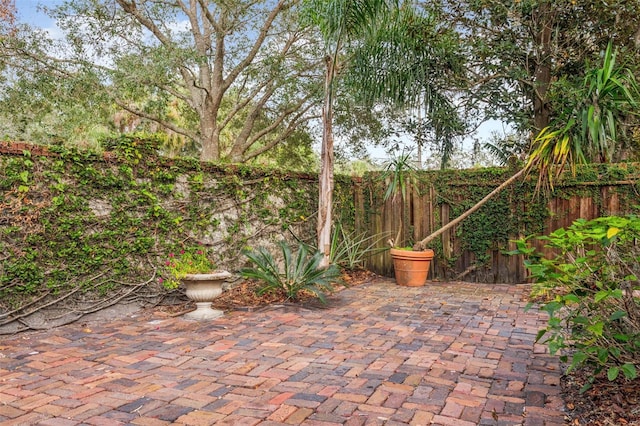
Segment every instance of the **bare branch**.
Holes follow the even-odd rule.
[[[243,156],[243,161],[246,161],[259,155],[271,149],[289,137],[298,127],[302,123],[318,117],[308,116],[306,114],[313,106],[312,104],[308,104],[305,108],[301,109],[298,108],[298,114],[289,123],[286,130],[277,135],[276,137],[267,143],[260,147]],[[259,136],[257,135],[251,138],[251,143],[246,144],[247,149],[269,132],[259,132]],[[287,116],[283,115],[278,120],[280,124]],[[275,127],[271,129],[271,131],[275,130]]]
[[[166,128],[176,133],[184,136],[193,140],[197,142],[201,142],[199,136],[194,132],[187,130],[172,123],[162,119],[154,115],[150,114],[131,106],[128,104],[118,99],[113,101],[119,106],[129,112],[135,115],[152,121],[157,123]]]
[[[251,63],[252,63],[264,42],[273,23],[278,14],[292,6],[287,0],[279,0],[277,4],[267,17],[251,49],[245,58],[231,70],[223,82],[225,89],[229,88],[243,70]]]

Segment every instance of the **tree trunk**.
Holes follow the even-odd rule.
[[[552,31],[555,12],[551,10],[551,6],[548,2],[544,1],[539,4],[538,10],[534,14],[534,21],[540,22],[538,27],[535,39],[538,55],[537,53],[536,64],[534,75],[534,83],[535,87],[533,96],[534,118],[534,126],[537,133],[549,125],[550,119],[550,109],[548,95],[548,90],[551,83],[552,74],[551,69],[551,53]]]
[[[204,106],[200,114],[201,118],[200,123],[201,144],[200,161],[216,161],[220,159],[220,150],[219,143],[220,131],[216,121],[219,106],[221,102],[222,94],[216,92],[216,100],[212,99],[210,95],[203,96],[204,100]]]
[[[210,162],[219,160],[220,158],[218,146],[219,144],[219,134],[214,130],[202,138],[202,144],[200,156],[200,161],[206,161]]]
[[[323,132],[321,155],[321,167],[319,181],[318,221],[317,226],[318,250],[322,252],[324,256],[322,261],[319,267],[325,267],[329,265],[330,260],[331,232],[334,177],[333,173],[334,163],[332,117],[332,94],[335,71],[333,60],[329,55],[326,59],[325,91],[322,114]]]
[[[413,250],[418,251],[425,250],[428,244],[443,233],[457,225],[484,205],[488,201],[523,175],[527,171],[529,170],[529,167],[525,167],[519,171],[496,188],[486,196],[464,213],[452,221],[445,225],[422,240],[413,245]]]

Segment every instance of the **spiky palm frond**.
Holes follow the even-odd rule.
[[[333,291],[332,283],[339,281],[340,271],[336,265],[330,265],[324,269],[319,266],[324,255],[319,251],[312,254],[306,245],[301,245],[294,254],[290,247],[284,240],[278,243],[282,260],[281,267],[268,249],[261,247],[254,251],[247,250],[244,253],[255,266],[248,268],[242,268],[241,275],[246,278],[260,280],[263,284],[259,289],[259,294],[277,291],[283,291],[289,300],[298,300],[301,292],[306,291],[313,293],[321,302],[326,302],[325,293]]]
[[[553,187],[553,182],[568,165],[573,166],[590,161],[611,161],[613,154],[618,146],[621,134],[619,124],[625,115],[634,113],[640,103],[640,93],[634,74],[625,67],[616,66],[616,54],[610,43],[606,49],[601,67],[587,71],[582,86],[572,97],[578,101],[574,106],[569,105],[566,110],[547,127],[541,130],[533,142],[533,148],[527,163],[529,169],[537,168],[539,172],[538,187],[545,186]]]

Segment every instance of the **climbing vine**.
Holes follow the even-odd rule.
[[[575,171],[568,171],[548,194],[536,190],[536,176],[530,176],[512,185],[492,199],[458,226],[451,236],[435,239],[430,246],[436,252],[437,262],[444,279],[456,276],[446,273],[460,267],[460,256],[471,254],[475,267],[490,269],[497,256],[508,247],[510,241],[526,236],[548,232],[547,224],[578,213],[554,206],[554,200],[588,200],[590,211],[600,215],[607,215],[611,197],[616,197],[619,212],[636,212],[640,210],[640,184],[638,180],[640,169],[639,164],[599,164],[577,167]],[[404,211],[409,212],[405,220],[405,237],[420,239],[442,226],[444,213],[448,222],[461,215],[514,173],[514,169],[500,168],[483,168],[466,170],[422,171],[417,174],[411,197],[406,202]],[[393,210],[389,213],[384,205],[383,195],[386,188],[376,172],[364,175],[363,184],[364,214],[368,228],[372,234],[383,232],[383,221],[393,220],[393,215],[400,212]],[[380,256],[370,264],[377,272],[391,273],[391,264]],[[417,229],[426,234],[416,235]]]
[[[120,301],[157,302],[172,295],[158,283],[164,272],[161,265],[169,252],[202,243],[216,253],[215,263],[234,272],[245,266],[241,250],[269,246],[282,239],[314,244],[317,195],[317,176],[225,164],[202,163],[196,160],[163,158],[156,154],[157,140],[141,135],[115,138],[104,142],[109,151],[103,153],[53,146],[46,153],[40,148],[11,150],[0,155],[0,329],[11,332],[40,326],[32,318],[44,307],[56,310],[58,317],[67,322]],[[535,179],[528,178],[508,188],[461,224],[445,243],[439,238],[431,245],[437,252],[440,271],[455,268],[462,253],[472,253],[474,261],[483,268],[490,268],[493,256],[506,248],[510,240],[545,232],[545,223],[570,214],[551,207],[553,200],[572,200],[578,197],[588,198],[599,215],[606,215],[613,196],[620,212],[639,212],[640,169],[637,164],[583,166],[566,175],[549,194],[535,194]],[[444,210],[451,221],[514,172],[497,168],[460,171],[427,171],[419,173],[404,210],[405,236],[408,240],[441,225]],[[374,174],[367,174],[355,185],[351,178],[336,175],[334,217],[347,232],[358,226],[380,236],[389,217],[383,214],[384,183]],[[420,210],[429,210],[429,220],[421,220]],[[375,266],[378,272],[387,273],[383,266]]]
[[[235,271],[245,265],[242,249],[274,244],[281,239],[313,241],[315,234],[315,206],[317,197],[317,177],[272,170],[159,157],[156,153],[157,141],[149,136],[123,136],[105,141],[106,153],[84,151],[56,146],[50,147],[48,155],[32,155],[30,150],[0,156],[0,328],[11,331],[38,327],[32,315],[44,306],[67,312],[61,315],[71,320],[120,300],[135,300],[157,302],[170,295],[159,283],[163,275],[162,262],[169,252],[202,243],[216,253],[215,261],[219,267]],[[335,185],[337,194],[348,194],[351,188],[347,180],[342,180]],[[346,210],[352,210],[345,195],[339,205]]]

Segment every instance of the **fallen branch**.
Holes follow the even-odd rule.
[[[477,268],[477,264],[473,264],[467,268],[462,272],[455,277],[455,280],[458,281],[462,280],[462,279],[470,273],[476,270]]]
[[[454,227],[483,206],[488,201],[512,183],[518,179],[530,169],[526,167],[516,173],[497,187],[477,203],[468,210],[450,222],[428,236],[414,245],[413,250],[418,251],[426,250],[427,245],[437,237]]]

